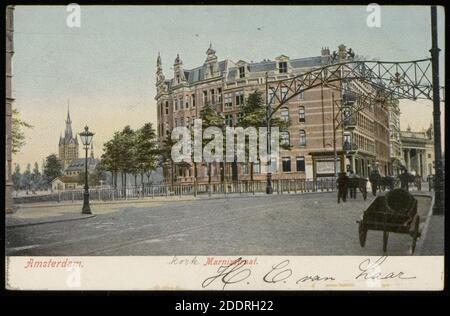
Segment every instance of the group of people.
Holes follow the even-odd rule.
[[[358,186],[353,183],[352,183],[351,179],[355,179],[359,177],[351,170],[350,170],[346,173],[343,172],[339,174],[337,181],[338,189],[338,203],[340,203],[341,198],[345,203],[347,198],[348,193],[350,193],[350,198],[356,199],[357,189]]]
[[[350,198],[356,199],[356,194],[358,187],[358,183],[351,180],[359,177],[352,171],[354,170],[349,170],[347,173],[343,172],[340,173],[337,180],[338,190],[338,202],[339,204],[342,198],[343,203],[346,201],[348,193],[350,193]],[[399,176],[399,179],[401,184],[401,188],[406,191],[409,191],[409,183],[414,182],[416,186],[419,191],[421,190],[421,176],[414,176],[408,173],[405,168]],[[374,168],[369,176],[369,181],[371,185],[372,194],[376,196],[377,191],[381,189],[382,183],[382,178],[378,170]],[[392,190],[394,187],[394,178],[390,177],[386,177],[384,180],[384,186],[388,187]],[[365,188],[360,189],[365,192]]]

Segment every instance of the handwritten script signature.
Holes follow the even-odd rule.
[[[289,259],[285,259],[271,266],[270,271],[264,271],[261,276],[264,283],[271,284],[293,282],[298,285],[305,283],[310,283],[329,282],[336,281],[337,277],[333,276],[322,276],[315,274],[299,275],[294,272]],[[252,269],[241,256],[228,265],[221,265],[214,274],[205,279],[202,283],[202,287],[205,288],[216,282],[221,282],[222,289],[225,289],[227,285],[238,284],[250,284],[250,278],[252,274]],[[386,261],[388,257],[384,256],[375,260],[368,258],[359,263],[357,272],[353,280],[390,280],[395,279],[400,280],[415,279],[415,276],[407,275],[405,271],[389,272],[381,272],[381,267]]]

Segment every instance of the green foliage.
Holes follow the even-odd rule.
[[[12,175],[13,186],[16,191],[20,190],[21,186],[21,181],[22,175],[20,169],[20,165],[17,164],[15,167],[14,171]]]
[[[109,171],[116,175],[118,172],[127,173],[131,173],[135,175],[148,173],[157,168],[159,151],[157,149],[156,134],[151,123],[147,123],[142,127],[136,131],[125,125],[123,130],[119,132],[115,132],[112,139],[107,142],[103,145],[104,150],[99,167],[104,171]]]
[[[90,171],[88,171],[88,185],[92,187],[97,186],[101,184],[101,181],[105,181],[106,180],[106,176],[99,163],[94,170]],[[85,172],[83,171],[81,172],[80,172],[77,179],[77,183],[81,185],[85,184]]]
[[[12,153],[15,154],[19,152],[22,147],[26,144],[25,139],[24,129],[29,128],[33,128],[33,126],[24,121],[20,118],[20,114],[18,110],[13,108],[12,113]]]
[[[46,157],[46,162],[45,162],[43,174],[44,174],[45,182],[47,185],[51,184],[51,181],[56,178],[62,175],[62,165],[58,158],[57,158],[56,154],[52,154]]]

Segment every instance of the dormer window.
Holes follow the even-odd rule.
[[[283,61],[285,62],[280,62],[278,63],[279,73],[287,73],[287,62]]]
[[[181,83],[180,82],[180,75],[177,74],[176,77],[177,84]]]
[[[240,68],[239,66],[239,78],[244,78],[245,76],[245,66],[241,66]]]

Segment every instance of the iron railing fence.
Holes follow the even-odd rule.
[[[254,194],[266,192],[266,180],[249,181],[217,182],[192,184],[191,183],[175,184],[147,185],[143,188],[140,186],[113,189],[107,188],[94,188],[89,190],[90,201],[108,201],[162,197],[179,196],[187,196],[227,194]],[[292,179],[272,180],[273,190],[274,194],[299,194],[311,192],[331,192],[336,190],[336,181],[334,177],[328,178],[306,179]],[[65,190],[43,195],[15,197],[13,201],[17,204],[49,202],[68,202],[83,201],[84,190],[80,189],[78,190]]]

